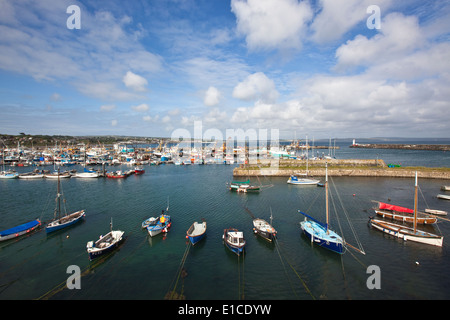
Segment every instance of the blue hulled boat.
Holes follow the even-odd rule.
[[[246,242],[244,238],[243,232],[233,228],[229,228],[224,230],[223,239],[226,246],[228,248],[239,256],[242,252],[243,253]]]
[[[194,222],[188,230],[186,238],[187,237],[193,245],[194,245],[205,237],[206,233],[206,230],[207,226],[206,221],[201,222],[203,223]]]
[[[341,236],[329,229],[328,224],[329,215],[328,212],[328,183],[327,166],[326,169],[326,179],[325,183],[326,195],[326,223],[321,222],[299,210],[297,211],[305,216],[305,220],[299,223],[304,234],[312,241],[310,242],[320,246],[332,251],[340,254],[344,253],[344,241]]]
[[[60,192],[60,180],[59,178],[60,174],[58,169],[57,193],[56,200],[56,206],[54,215],[54,219],[49,223],[47,224],[46,228],[46,232],[49,233],[60,230],[67,227],[71,226],[82,220],[85,216],[85,211],[81,210],[74,212],[70,214],[66,214],[63,216],[61,216],[61,198],[62,194]]]
[[[89,256],[89,259],[92,260],[98,257],[115,249],[125,240],[124,235],[124,231],[118,230],[112,230],[112,220],[111,218],[110,228],[110,232],[105,235],[100,237],[97,241],[89,241],[86,246],[87,251]]]
[[[41,223],[39,219],[37,219],[20,225],[0,232],[0,241],[3,241],[15,238],[29,233],[37,228],[41,225]]]

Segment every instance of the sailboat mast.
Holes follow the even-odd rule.
[[[59,220],[61,217],[61,213],[60,196],[60,169],[58,166],[57,177],[57,206],[58,216]]]
[[[414,233],[416,233],[417,221],[417,216],[418,198],[418,183],[417,172],[416,170],[415,181],[415,189],[414,206]]]
[[[328,181],[327,166],[327,162],[326,165],[326,176],[325,180],[326,198],[326,219],[327,233],[328,233],[329,215],[329,211],[328,194]]]

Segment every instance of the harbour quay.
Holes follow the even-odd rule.
[[[316,160],[307,162],[306,160],[281,159],[275,160],[258,161],[258,163],[247,165],[243,164],[233,169],[233,176],[238,177],[288,177],[292,175],[325,176],[325,164],[328,164],[328,176],[334,176],[365,177],[385,177],[408,178],[413,178],[417,171],[419,178],[432,179],[450,179],[450,168],[418,167],[389,167],[382,159],[330,159]]]

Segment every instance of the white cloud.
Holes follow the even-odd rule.
[[[393,13],[386,16],[382,23],[382,27],[380,33],[369,39],[362,35],[358,35],[352,40],[347,41],[346,44],[340,46],[336,52],[336,57],[338,61],[336,68],[340,70],[350,67],[361,66],[370,66],[377,65],[383,62],[398,60],[413,52],[417,49],[422,48],[425,44],[425,39],[420,29],[417,18],[412,16],[406,16],[397,13]]]
[[[308,1],[286,0],[250,0],[246,1],[238,0],[232,0],[231,3],[232,12],[236,15],[237,23],[237,31],[246,37],[247,46],[250,50],[269,49],[300,49],[302,42],[302,37],[306,30],[307,24],[314,15]]]
[[[145,112],[149,110],[149,106],[146,104],[144,103],[136,106],[132,106],[131,109],[137,112]]]
[[[247,101],[254,100],[259,100],[267,102],[274,102],[278,98],[279,94],[275,87],[274,81],[270,79],[262,72],[260,72],[253,74],[249,75],[244,81],[239,83],[234,89],[232,95],[236,98]]]
[[[130,71],[128,71],[122,79],[126,87],[131,88],[135,91],[138,92],[143,92],[148,91],[146,87],[148,83],[146,79]]]
[[[217,105],[220,101],[221,94],[219,90],[216,88],[212,86],[211,85],[205,93],[204,100],[204,104],[207,106],[212,106]]]
[[[111,122],[111,126],[115,127],[116,126],[118,125],[118,120],[112,120]]]
[[[321,10],[314,19],[313,23],[311,24],[312,38],[315,42],[323,44],[327,42],[339,40],[345,33],[349,31],[358,23],[367,20],[370,16],[367,12],[367,8],[371,5],[375,4],[380,7],[382,17],[385,12],[391,6],[392,0],[378,0],[375,2],[372,0],[320,0],[319,5]]]

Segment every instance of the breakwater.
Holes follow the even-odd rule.
[[[438,144],[356,144],[356,143],[349,146],[351,148],[359,148],[382,149],[396,149],[415,150],[419,150],[442,151],[450,151],[450,145]]]
[[[307,170],[306,168],[306,161],[287,160],[285,161],[260,163],[258,166],[248,166],[242,165],[233,170],[233,176],[240,177],[251,176],[259,176],[288,177],[291,175],[303,175],[307,173],[310,176],[325,176],[325,163],[328,163],[328,176],[335,176],[366,177],[385,177],[408,178],[413,178],[417,171],[419,178],[432,179],[450,179],[450,168],[410,167],[401,167],[391,168],[386,165],[383,160],[377,159],[345,159],[339,160],[333,159],[331,160],[325,160],[309,161]]]

